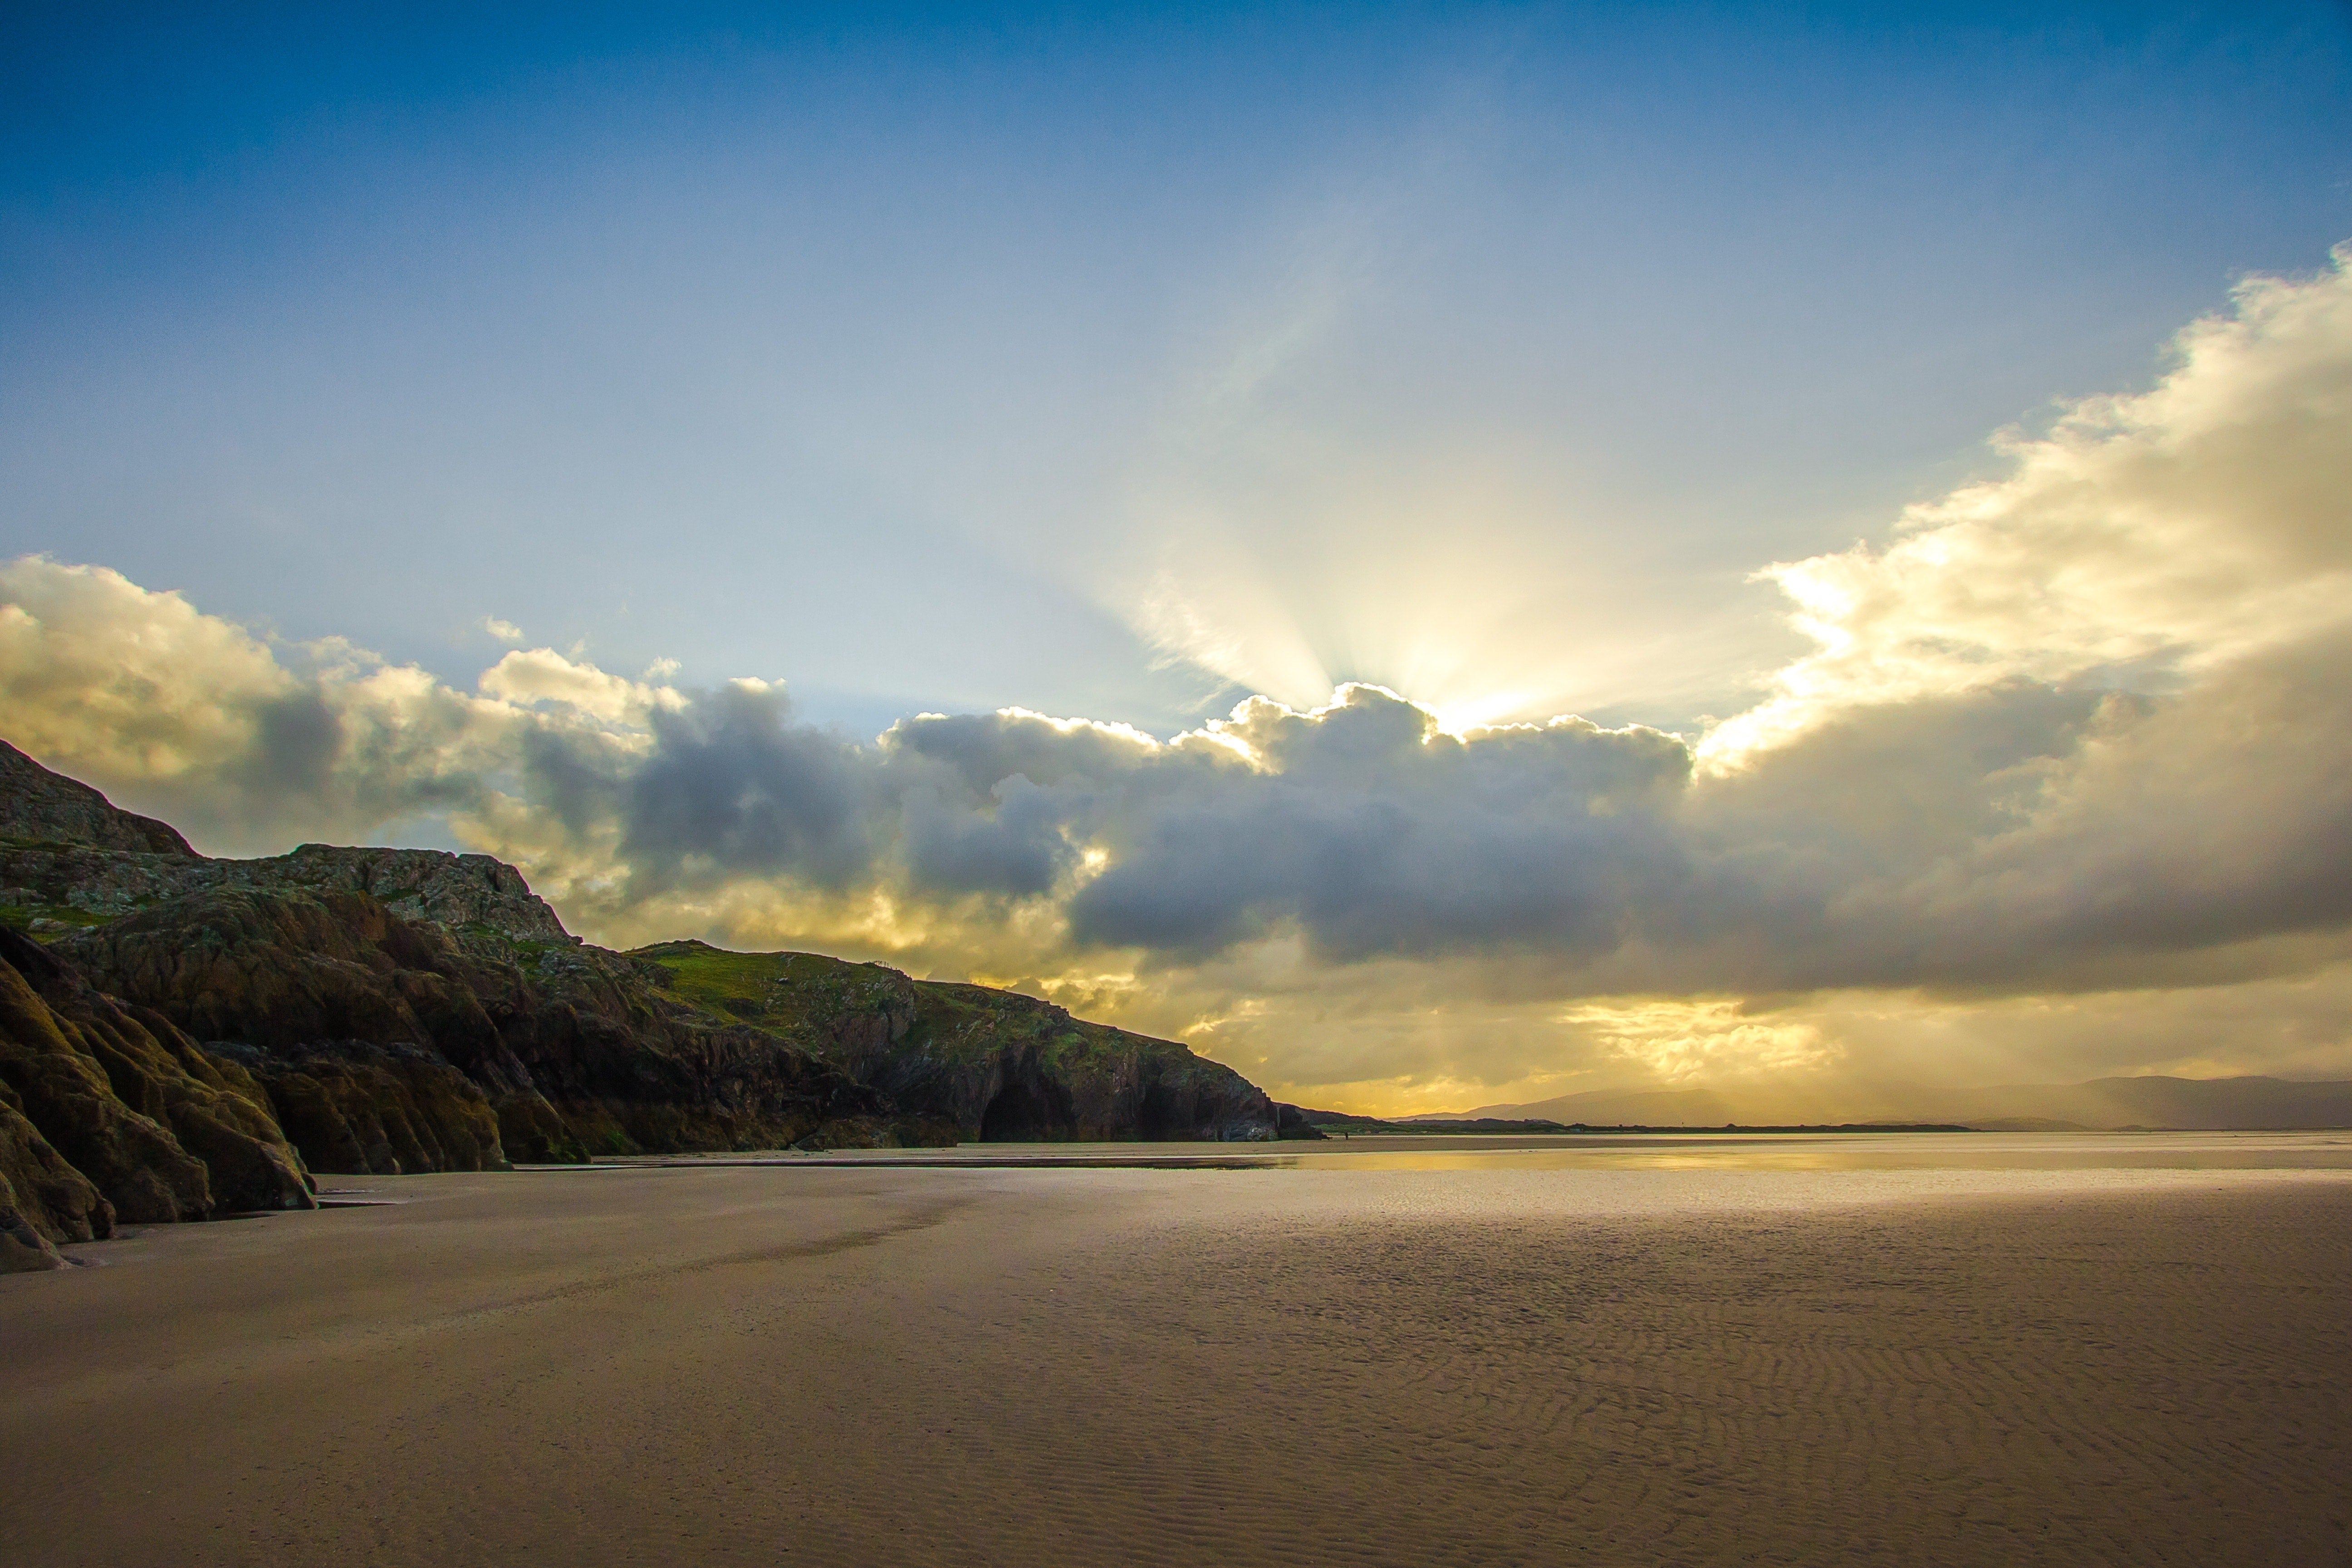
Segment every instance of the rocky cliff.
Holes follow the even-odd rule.
[[[574,939],[513,868],[482,855],[316,846],[250,861],[203,858],[165,825],[130,814],[0,742],[0,1268],[54,1266],[57,1244],[106,1236],[115,1224],[196,1218],[228,1210],[311,1205],[310,1173],[502,1169],[509,1161],[577,1161],[605,1153],[946,1143],[963,1138],[1272,1138],[1283,1131],[1282,1110],[1234,1072],[1174,1044],[1080,1021],[1046,1002],[983,987],[918,982],[889,969],[805,954],[737,954],[687,942],[619,954]]]
[[[164,823],[116,808],[99,790],[41,766],[13,746],[0,741],[0,841],[62,842],[111,850],[149,853],[194,860],[195,853],[177,831]]]
[[[50,1243],[103,1238],[119,1223],[161,1223],[207,1217],[217,1211],[315,1207],[303,1160],[285,1135],[265,1089],[239,1065],[220,1061],[163,1016],[96,990],[69,964],[14,931],[0,928],[0,1226],[23,1247],[26,1230]],[[37,1247],[30,1255],[8,1254],[19,1268],[48,1262]]]
[[[306,1156],[322,1169],[386,1172],[497,1167],[508,1159],[574,1162],[593,1154],[902,1142],[892,1105],[804,1049],[665,994],[631,959],[570,940],[542,941],[404,918],[366,893],[223,887],[191,894],[56,940],[53,947],[115,994],[154,1010],[260,1077]]]
[[[745,953],[683,941],[641,949],[631,954],[667,972],[668,990],[713,1011],[732,1015],[808,1047],[911,1112],[944,1120],[968,1141],[1158,1139],[1263,1140],[1281,1135],[1279,1109],[1237,1073],[1174,1043],[1076,1019],[1064,1008],[1027,995],[971,984],[917,981],[885,966],[796,952]]]

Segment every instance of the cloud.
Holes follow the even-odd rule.
[[[1893,544],[1776,565],[1763,574],[1787,592],[1817,650],[1780,672],[1770,700],[1715,731],[1706,747],[1710,762],[1725,766],[1847,708],[1952,694],[2014,679],[2163,687],[2343,626],[2352,615],[2352,523],[2344,476],[2352,472],[2352,247],[2342,247],[2326,272],[2307,279],[2252,277],[2237,287],[2232,311],[2199,320],[2174,340],[2174,368],[2147,393],[2087,399],[2069,406],[2045,437],[2007,434],[1995,442],[2011,472],[1907,510]]]
[[[1446,736],[1430,713],[1375,687],[1349,686],[1328,707],[1302,714],[1265,699],[1253,700],[1212,731],[1240,744],[1235,759],[1191,765],[1159,787],[1133,792],[1103,813],[1097,838],[1110,860],[1069,902],[1077,940],[1198,953],[1295,923],[1323,955],[1339,959],[1534,942],[1553,950],[1603,951],[1616,942],[1633,888],[1677,877],[1676,853],[1660,821],[1689,773],[1682,743],[1655,731],[1604,731],[1580,720]]]
[[[130,803],[171,817],[200,841],[228,848],[283,847],[289,837],[362,837],[390,823],[465,804],[510,744],[511,711],[457,693],[414,667],[396,667],[338,639],[282,646],[197,610],[177,593],[148,591],[110,570],[27,557],[0,566],[0,685],[10,740],[53,764],[121,792]]]
[[[551,648],[509,650],[466,691],[342,643],[268,639],[102,569],[28,557],[0,567],[0,690],[15,742],[224,848],[280,848],[296,838],[394,836],[424,816],[522,866],[575,923],[618,942],[693,933],[746,945],[808,945],[1024,984],[1087,1011],[1188,1037],[1284,1087],[1465,1103],[1618,1082],[1856,1081],[1937,1041],[1988,1065],[2000,1046],[1956,1020],[2002,1016],[2079,1061],[2117,1065],[2101,1030],[2188,1015],[2175,993],[2276,997],[2305,1024],[2263,1035],[2244,1007],[2218,1044],[2168,1024],[2130,1061],[2352,1063],[2342,985],[2294,988],[2352,962],[2352,262],[2313,279],[2248,280],[2229,312],[2191,326],[2152,390],[2072,406],[2045,437],[2005,440],[2006,472],[1906,513],[1890,543],[1771,568],[1816,647],[1779,674],[1766,700],[1703,740],[1577,719],[1476,728],[1363,683],[1305,708],[1262,697],[1165,741],[1124,726],[1023,711],[910,717],[863,742],[799,721],[781,685],[745,679],[702,690],[621,677]]]
[[[1582,1005],[1565,1012],[1559,1021],[1591,1033],[1610,1054],[1640,1066],[1646,1079],[1678,1087],[1696,1081],[1718,1081],[1726,1076],[1784,1075],[1792,1071],[1816,1071],[1832,1063],[1842,1054],[1812,1022],[1753,1017],[1734,1001],[1711,1000],[1696,1002],[1654,1001],[1630,1005]]]
[[[652,709],[666,700],[660,688],[632,682],[545,647],[509,653],[479,678],[478,688],[488,697],[520,706],[559,705],[606,724],[642,723]]]
[[[653,751],[626,781],[623,852],[634,872],[656,887],[680,879],[701,880],[744,875],[782,875],[826,888],[840,888],[866,871],[873,857],[867,778],[859,749],[806,727],[789,724],[782,689],[742,679],[676,709],[651,711]]]
[[[484,630],[495,640],[511,645],[520,646],[526,639],[520,627],[513,623],[496,616],[487,616],[483,623]]]

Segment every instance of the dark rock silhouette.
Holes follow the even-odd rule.
[[[116,808],[100,790],[43,767],[5,741],[0,741],[0,837],[34,842],[60,842],[113,850],[155,853],[168,857],[195,858],[194,852],[178,832],[164,823]]]
[[[208,1216],[217,1209],[312,1207],[306,1173],[258,1086],[243,1070],[221,1066],[167,1020],[96,990],[69,964],[14,931],[0,930],[0,1076],[11,1110],[40,1135],[38,1143],[14,1138],[9,1174],[18,1213],[52,1241],[89,1239],[110,1233],[114,1222],[157,1223]],[[52,1166],[43,1149],[60,1158],[71,1180]]]
[[[882,1141],[893,1107],[807,1052],[756,1029],[714,1017],[657,991],[631,960],[583,943],[541,942],[405,920],[368,894],[224,888],[186,895],[56,943],[115,993],[154,1009],[257,1074],[316,1169],[374,1171],[497,1168],[509,1159],[576,1161],[591,1155]]]
[[[1057,1140],[1265,1140],[1278,1135],[1279,1112],[1265,1094],[1231,1068],[1196,1055],[1182,1045],[1074,1018],[1066,1009],[1036,997],[973,984],[915,980],[886,966],[797,952],[744,953],[682,941],[643,948],[631,954],[663,972],[672,993],[750,1021],[822,1055],[910,1112],[945,1121],[962,1138],[989,1142]]]
[[[485,856],[312,845],[261,860],[199,857],[168,826],[117,810],[100,794],[5,747],[0,770],[0,1267],[53,1267],[57,1245],[109,1236],[116,1224],[196,1219],[228,1210],[314,1205],[310,1173],[501,1169],[511,1161],[577,1162],[600,1154],[951,1143],[961,1139],[1270,1138],[1284,1131],[1281,1111],[1238,1075],[1175,1044],[1082,1021],[1046,1001],[981,986],[918,982],[889,969],[805,954],[730,954],[693,942],[620,954],[574,939],[513,868]],[[750,995],[697,980],[712,963],[757,971]]]

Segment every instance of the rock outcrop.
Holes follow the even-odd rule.
[[[64,1259],[55,1245],[32,1226],[16,1205],[13,1188],[6,1178],[0,1175],[0,1273],[36,1271],[63,1267]]]
[[[509,1169],[502,1146],[499,1117],[481,1087],[431,1049],[410,1045],[378,1046],[361,1041],[316,1042],[279,1053],[221,1041],[207,1047],[215,1060],[243,1068],[263,1087],[284,1131],[314,1171],[382,1174]]]
[[[0,1086],[0,1273],[61,1267],[56,1243],[102,1238],[113,1233],[113,1210],[90,1182],[61,1157],[25,1114],[13,1090]]]
[[[167,824],[117,808],[99,790],[41,766],[12,745],[0,741],[0,839],[86,845],[110,850],[149,853],[194,859],[195,854],[182,836]]]
[[[675,994],[758,1025],[825,1057],[909,1112],[941,1120],[968,1141],[1164,1140],[1258,1141],[1281,1136],[1280,1112],[1265,1095],[1231,1068],[1196,1055],[1182,1045],[1074,1018],[1064,1007],[1022,994],[967,984],[918,981],[885,966],[796,952],[740,953],[682,941],[639,949],[631,955],[661,968]]]
[[[266,1096],[247,1073],[217,1063],[168,1020],[95,990],[69,963],[15,932],[0,929],[0,1079],[8,1104],[43,1140],[10,1163],[18,1212],[52,1241],[84,1240],[110,1233],[114,1222],[159,1223],[207,1216],[218,1210],[314,1207],[303,1163],[282,1133]],[[68,1181],[40,1153],[46,1147],[74,1178]]]
[[[407,1173],[645,1152],[953,1143],[961,1139],[1272,1139],[1304,1126],[1235,1073],[1176,1044],[1081,1021],[1042,999],[809,954],[738,954],[689,942],[623,955],[572,938],[514,868],[483,855],[315,846],[250,861],[203,858],[166,825],[131,814],[0,742],[0,1268],[55,1267],[59,1245],[109,1236],[117,1224],[196,1219],[225,1211],[314,1206],[310,1172]]]
[[[373,1172],[494,1168],[510,1158],[543,1162],[625,1153],[887,1142],[893,1106],[842,1072],[772,1035],[712,1016],[656,990],[638,963],[583,943],[535,942],[405,920],[368,894],[222,888],[183,897],[57,942],[57,947],[117,994],[156,1011],[257,1076],[314,1170]]]
[[[518,870],[490,857],[426,850],[302,846],[287,855],[244,860],[110,849],[82,843],[0,841],[0,905],[21,910],[36,931],[90,926],[194,893],[232,889],[369,895],[406,919],[530,940],[572,942],[552,909],[530,891]]]

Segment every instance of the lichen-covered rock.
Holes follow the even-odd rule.
[[[530,892],[518,870],[490,857],[425,850],[303,846],[283,856],[241,860],[107,848],[79,842],[0,843],[0,902],[61,925],[95,925],[196,892],[223,889],[367,894],[409,921],[496,932],[512,938],[572,944],[550,906]]]
[[[259,859],[211,862],[220,869],[215,886],[367,894],[404,919],[453,928],[479,927],[514,938],[572,943],[551,907],[533,893],[518,869],[490,856],[429,850],[304,845],[287,855]]]
[[[58,944],[111,987],[205,1041],[215,1069],[250,1075],[314,1170],[372,1172],[498,1168],[506,1163],[493,1099],[538,1099],[530,1071],[507,1048],[481,998],[499,988],[434,927],[408,922],[366,894],[270,892],[236,889],[191,894]],[[363,1106],[372,1092],[386,1097],[373,1111]]]
[[[86,1177],[71,1166],[25,1116],[13,1090],[0,1084],[0,1202],[37,1234],[52,1244],[104,1239],[113,1234],[114,1209]]]
[[[291,894],[222,889],[188,895],[58,943],[57,947],[117,994],[159,1010],[194,1037],[289,1048],[329,1040],[414,1041],[436,1037],[426,1020],[467,1044],[491,1044],[496,1034],[448,945],[397,917],[378,901],[352,893]]]
[[[226,1073],[169,1020],[99,992],[57,954],[8,931],[0,932],[0,1026],[6,1032],[1,1072],[22,1097],[29,1116],[76,1167],[93,1179],[126,1218],[152,1223],[230,1210],[299,1208],[314,1205],[300,1159],[281,1133],[268,1102],[247,1077]]]
[[[0,1173],[0,1273],[36,1271],[61,1268],[65,1261],[54,1244],[35,1226],[18,1206],[13,1188],[5,1173]]]
[[[676,993],[804,1045],[895,1101],[904,1112],[954,1127],[963,1138],[983,1141],[1118,1140],[1262,1141],[1277,1137],[1279,1117],[1272,1101],[1240,1075],[1173,1042],[1076,1019],[1064,1007],[1026,994],[965,984],[915,981],[896,970],[811,953],[732,953],[695,941],[637,949],[631,956],[660,967]]]
[[[124,1222],[165,1223],[209,1215],[214,1205],[205,1164],[185,1152],[169,1130],[121,1102],[97,1058],[83,1047],[72,1023],[58,1018],[16,965],[24,939],[0,931],[0,954],[12,962],[0,963],[0,1080],[13,1089],[25,1115],[68,1163],[91,1181]]]
[[[325,1043],[356,1043],[394,1052],[419,1051],[479,1086],[509,1157],[531,1161],[613,1153],[778,1147],[802,1141],[838,1120],[893,1115],[889,1102],[812,1055],[759,1029],[721,1022],[650,985],[644,965],[598,948],[408,921],[366,894],[223,888],[188,895],[59,942],[58,946],[112,989],[205,1040],[257,1047],[265,1057],[228,1056],[265,1080],[281,1118],[294,1118],[304,1151],[330,1147],[331,1105],[352,1133],[322,1169],[378,1169],[376,1158],[434,1160],[436,1142],[396,1098],[379,1109],[376,1132],[352,1122],[361,1085],[391,1094],[396,1078],[415,1098],[414,1057],[362,1063],[344,1051],[345,1068],[324,1077],[305,1068],[317,1089],[290,1083],[283,1074]]]
[[[192,858],[195,854],[177,831],[162,822],[117,808],[97,789],[42,766],[13,746],[0,741],[0,838],[93,845],[110,850],[151,852]]]

